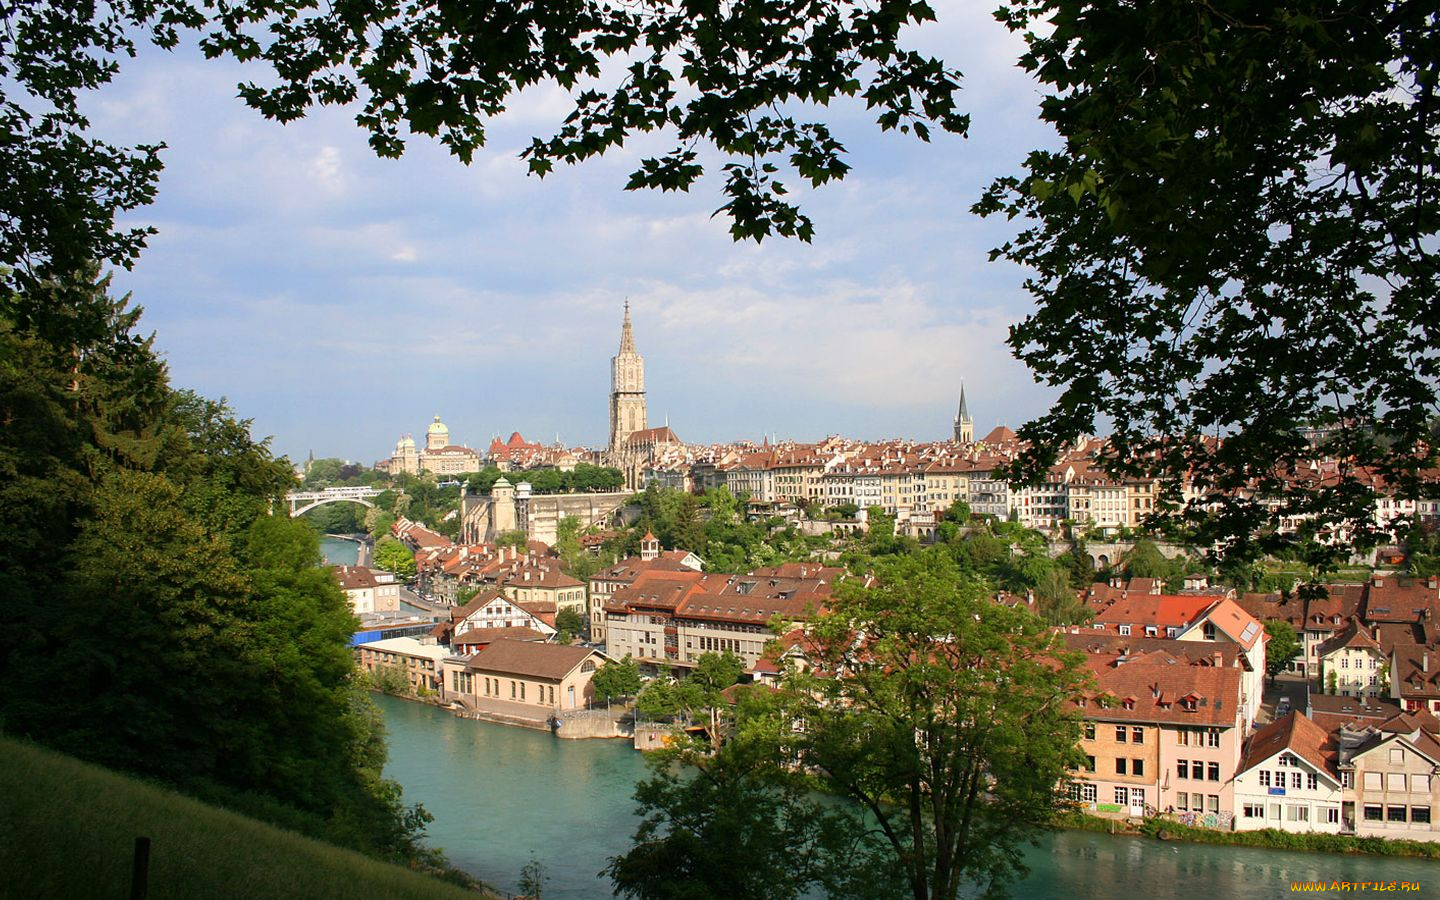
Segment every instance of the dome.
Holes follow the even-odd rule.
[[[437,413],[432,423],[427,430],[427,434],[449,433],[448,427],[443,424],[439,415]]]
[[[415,446],[415,441],[411,436],[405,435],[397,443],[396,450],[399,451],[407,449],[413,449]]]

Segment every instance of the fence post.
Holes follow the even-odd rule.
[[[131,891],[131,900],[146,900],[148,893],[148,869],[151,843],[151,839],[146,836],[136,836],[134,846]]]

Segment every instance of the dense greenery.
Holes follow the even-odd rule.
[[[1440,843],[1349,835],[1284,831],[1277,829],[1265,829],[1253,831],[1228,831],[1188,826],[1160,818],[1150,818],[1142,827],[1143,833],[1153,836],[1164,830],[1171,838],[1199,843],[1263,847],[1314,852],[1351,854],[1358,853],[1380,856],[1416,857],[1440,860]]]
[[[488,493],[502,476],[514,486],[522,482],[529,483],[534,494],[619,491],[623,488],[624,481],[623,474],[619,469],[592,465],[587,463],[578,463],[572,471],[565,471],[558,468],[542,468],[506,473],[491,465],[480,472],[466,476],[467,485],[473,493]]]
[[[998,14],[1028,41],[1021,63],[1043,83],[1042,118],[1058,130],[1060,147],[1030,154],[1023,176],[998,180],[977,210],[1023,217],[1024,230],[994,253],[1024,267],[1037,309],[1011,331],[1010,346],[1038,377],[1061,392],[1051,412],[1019,430],[1031,444],[1027,471],[1041,471],[1073,439],[1108,424],[1118,471],[1163,478],[1167,504],[1180,504],[1182,480],[1196,487],[1187,522],[1197,544],[1253,559],[1292,541],[1277,525],[1289,517],[1314,521],[1310,534],[1343,522],[1361,545],[1386,538],[1373,515],[1376,475],[1410,499],[1433,492],[1437,445],[1432,436],[1440,353],[1435,236],[1440,224],[1440,163],[1433,5],[1396,0],[1311,0],[1258,4],[1237,0],[1195,3],[1172,0],[1123,5],[1093,0],[1011,0]],[[1346,463],[1321,478],[1305,470],[1314,452],[1306,429],[1321,429],[1326,450]],[[1313,541],[1305,545],[1312,562],[1332,564],[1345,558],[1344,548]]]
[[[874,561],[877,586],[841,583],[829,611],[811,624],[809,651],[810,669],[787,671],[781,692],[754,689],[741,693],[727,739],[694,779],[683,770],[661,767],[637,794],[644,820],[635,849],[615,861],[610,871],[618,887],[638,897],[667,896],[661,861],[690,848],[700,856],[686,876],[697,880],[691,896],[719,895],[726,883],[703,866],[708,857],[696,836],[742,830],[748,813],[711,785],[728,783],[737,795],[756,791],[777,825],[790,822],[788,791],[799,767],[823,789],[853,802],[834,806],[833,815],[849,818],[843,855],[828,858],[824,888],[830,896],[954,898],[963,884],[996,890],[1023,872],[1019,847],[1067,805],[1059,791],[1067,769],[1078,763],[1079,717],[1066,701],[1086,679],[1080,659],[1064,651],[1037,616],[991,602],[982,580],[961,570],[944,547]],[[828,853],[812,831],[790,836],[782,828],[771,840],[796,840],[784,854],[769,846],[760,860]],[[817,874],[803,868],[785,873],[778,897],[816,886]],[[806,822],[820,829],[825,818],[812,809]],[[674,698],[692,679],[663,689]],[[679,713],[693,712],[694,698]]]
[[[1279,620],[1266,620],[1264,627],[1269,639],[1266,645],[1265,669],[1268,676],[1273,679],[1286,668],[1291,661],[1300,655],[1302,648],[1295,630],[1289,623]]]
[[[735,572],[792,561],[809,560],[832,543],[826,536],[805,536],[779,519],[747,521],[743,498],[737,497],[722,487],[698,496],[651,484],[637,497],[642,515],[640,523],[614,548],[621,557],[638,554],[640,538],[648,531],[653,532],[664,548],[690,550],[703,560],[707,571]]]
[[[0,543],[0,595],[6,600],[6,628],[0,631],[0,719],[6,730],[111,766],[145,774],[227,802],[290,809],[288,824],[377,854],[411,856],[424,816],[400,807],[398,787],[380,777],[385,755],[379,719],[353,683],[348,639],[356,627],[343,595],[319,564],[318,538],[304,523],[268,513],[294,477],[225,405],[169,389],[163,364],[135,329],[138,313],[105,295],[106,280],[87,280],[43,286],[107,325],[104,333],[85,343],[56,343],[12,319],[0,316],[0,484],[7,540]]]
[[[394,537],[385,536],[376,541],[373,561],[375,566],[395,574],[402,579],[413,577],[417,572],[417,563],[411,550]]]
[[[608,702],[614,700],[637,695],[642,690],[642,681],[636,661],[628,653],[621,661],[606,661],[594,673],[591,683],[596,701]]]

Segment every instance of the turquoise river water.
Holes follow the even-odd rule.
[[[386,773],[404,787],[406,802],[420,802],[436,817],[429,829],[429,843],[444,850],[453,863],[501,889],[515,891],[522,867],[533,858],[541,861],[547,879],[543,896],[549,900],[610,897],[609,882],[598,875],[608,858],[627,849],[636,824],[631,796],[633,785],[646,774],[643,757],[622,741],[562,741],[542,732],[461,719],[434,707],[377,695],[389,732],[390,761]],[[1182,844],[1078,832],[1047,834],[1027,855],[1031,876],[1011,889],[1013,897],[1094,900],[1117,898],[1188,897],[1215,900],[1292,897],[1291,881],[1407,882],[1419,885],[1419,891],[1396,892],[1387,896],[1440,897],[1440,863]],[[1321,896],[1346,896],[1357,892],[1334,890]]]

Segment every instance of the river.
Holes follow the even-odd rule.
[[[356,565],[361,544],[355,541],[331,537],[323,534],[320,539],[320,549],[326,565]]]
[[[515,892],[522,867],[533,858],[544,864],[546,900],[611,897],[608,880],[598,876],[608,859],[628,848],[636,823],[631,796],[634,784],[646,774],[643,757],[622,741],[563,741],[542,732],[461,719],[439,709],[386,696],[376,696],[389,732],[390,760],[386,774],[403,785],[407,803],[421,802],[436,818],[429,828],[429,843],[444,850],[454,864],[501,889]],[[1436,896],[1440,881],[1440,864],[1419,860],[1317,854],[1159,842],[1151,839],[1062,831],[1042,838],[1040,846],[1026,851],[1031,876],[1011,889],[1016,898],[1064,897],[1068,900],[1110,900],[1117,897],[1290,898],[1292,881],[1418,881],[1421,891],[1407,896]]]

